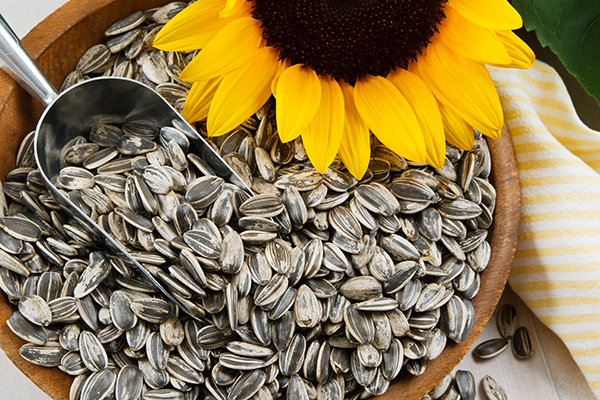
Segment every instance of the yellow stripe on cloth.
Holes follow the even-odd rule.
[[[538,317],[563,340],[581,369],[596,397],[600,398],[600,133],[585,126],[578,117],[566,88],[558,74],[546,64],[536,61],[530,70],[516,70],[489,68],[501,100],[506,123],[513,142],[521,185],[522,205],[519,236],[515,258],[509,281],[512,288]]]

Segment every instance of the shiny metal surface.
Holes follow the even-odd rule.
[[[0,67],[6,72],[38,101],[47,106],[56,98],[57,94],[56,90],[36,64],[25,49],[12,29],[0,14]]]
[[[61,168],[65,166],[61,152],[67,142],[77,136],[87,136],[91,127],[98,123],[109,123],[119,125],[131,120],[147,120],[161,126],[171,126],[173,120],[177,120],[190,140],[190,150],[203,158],[219,176],[229,181],[242,182],[214,149],[158,94],[147,86],[131,79],[111,77],[94,78],[77,84],[58,94],[23,47],[4,19],[0,17],[0,58],[4,67],[8,68],[12,77],[38,100],[47,106],[37,125],[34,140],[34,146],[36,162],[48,189],[63,209],[75,218],[92,236],[97,243],[107,247],[116,254],[129,260],[162,292],[182,309],[187,310],[182,304],[171,296],[167,290],[108,233],[101,228],[59,191],[54,184]],[[242,188],[253,194],[248,187]]]
[[[108,123],[120,125],[127,121],[138,120],[147,120],[159,126],[171,126],[173,120],[178,120],[187,129],[186,133],[190,142],[190,151],[200,156],[212,167],[216,174],[230,181],[235,174],[219,155],[214,150],[163,98],[151,89],[136,81],[124,78],[104,77],[91,79],[73,86],[59,95],[51,105],[44,111],[37,125],[34,141],[34,145],[36,161],[46,185],[59,204],[83,226],[99,244],[103,244],[116,254],[126,258],[130,261],[169,298],[185,311],[184,306],[170,295],[166,289],[149,273],[145,267],[130,256],[126,249],[78,208],[53,185],[60,171],[65,165],[61,152],[67,142],[77,136],[86,136],[93,125],[99,123]],[[243,188],[251,192],[250,188]],[[239,178],[233,180],[240,182]]]

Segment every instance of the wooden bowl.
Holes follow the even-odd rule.
[[[505,128],[500,140],[488,140],[493,162],[493,179],[497,193],[497,204],[494,214],[494,220],[503,222],[494,226],[488,237],[491,243],[492,254],[489,266],[481,275],[481,289],[473,301],[476,316],[473,328],[467,339],[460,344],[450,343],[440,357],[427,365],[427,370],[422,376],[414,377],[406,374],[392,384],[382,399],[418,400],[456,366],[470,348],[483,329],[494,310],[506,284],[515,251],[520,213],[520,193],[516,163],[510,138]],[[72,71],[81,55],[91,46],[105,41],[103,31],[113,23],[135,12],[166,4],[169,0],[72,0],[52,14],[32,30],[22,41],[25,46],[55,87],[59,88],[67,74]],[[15,166],[15,158],[18,147],[23,137],[34,129],[44,108],[15,83],[4,72],[0,70],[0,177],[4,178]],[[25,343],[11,332],[5,322],[12,314],[15,308],[4,295],[0,297],[0,347],[14,364],[39,387],[55,400],[68,400],[70,384],[73,379],[56,368],[44,368],[29,363],[19,356],[19,348]]]

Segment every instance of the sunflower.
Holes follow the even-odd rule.
[[[198,0],[174,17],[155,37],[154,47],[167,51],[201,50],[182,72],[180,78],[193,83],[183,109],[183,116],[190,122],[206,119],[208,135],[215,136],[229,132],[255,113],[271,96],[275,96],[277,128],[281,141],[288,142],[301,136],[307,154],[314,167],[323,172],[338,154],[348,170],[357,177],[362,177],[370,162],[370,132],[388,148],[409,160],[439,168],[444,164],[446,141],[461,149],[469,150],[474,142],[473,128],[492,138],[498,138],[503,124],[503,116],[499,98],[485,65],[529,69],[535,58],[533,51],[511,31],[522,26],[521,15],[505,0]]]

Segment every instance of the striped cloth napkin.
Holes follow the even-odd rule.
[[[556,333],[564,342],[584,374],[595,395],[600,398],[600,132],[589,129],[578,118],[564,83],[554,69],[537,60],[530,70],[489,69],[501,99],[506,123],[511,136],[516,156],[521,188],[522,201],[520,229],[515,257],[508,283],[540,320]]]

